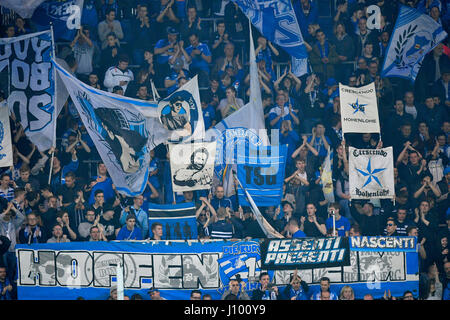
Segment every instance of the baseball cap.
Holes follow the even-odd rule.
[[[176,29],[172,27],[168,27],[166,30],[167,33],[170,34],[177,34],[179,33]]]
[[[329,78],[326,82],[326,86],[329,87],[335,85],[337,85],[337,81],[333,78]]]

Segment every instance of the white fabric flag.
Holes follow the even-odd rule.
[[[147,118],[138,110],[137,105],[152,107],[153,103],[129,98],[96,89],[80,81],[66,71],[54,61],[56,68],[72,99],[81,119],[94,143],[97,150],[106,166],[116,188],[120,192],[128,196],[134,196],[143,192],[146,186],[148,177],[150,160],[150,151],[157,145],[168,140],[170,133],[161,124],[157,118]]]
[[[169,147],[171,172],[173,191],[178,192],[200,190],[211,189],[214,171],[215,156],[216,150],[216,142],[212,142],[210,143],[200,143],[170,144]]]
[[[42,32],[30,34],[17,37],[0,39],[0,72],[9,72],[9,86],[8,105],[11,111],[20,122],[27,137],[35,144],[39,151],[44,151],[50,148],[54,143],[54,126],[56,122],[54,108],[55,110],[55,92],[54,69],[51,62],[53,54],[53,39],[51,31],[46,31]]]
[[[339,83],[341,120],[343,134],[344,133],[380,133],[380,126],[379,122],[377,101],[375,88],[375,84],[373,82],[365,86],[357,88],[346,86]]]
[[[331,203],[335,202],[333,185],[332,176],[332,168],[333,156],[333,152],[329,146],[327,155],[322,165],[322,169],[321,180],[322,188],[324,195],[325,199],[330,203]]]
[[[19,14],[22,18],[26,19],[31,18],[35,10],[41,3],[45,1],[46,0],[0,0],[0,6],[2,6],[10,9],[14,11]]]
[[[0,167],[9,167],[13,165],[13,154],[12,149],[11,134],[9,116],[9,111],[6,100],[3,100],[0,104]]]
[[[395,197],[393,155],[393,151],[392,147],[380,149],[357,149],[349,146],[349,179],[350,195],[352,199],[383,199]]]
[[[140,105],[136,107],[143,113],[145,117],[157,119],[170,135],[169,142],[184,142],[203,141],[205,137],[205,130],[198,86],[198,80],[196,76],[177,90],[167,97],[152,104]]]

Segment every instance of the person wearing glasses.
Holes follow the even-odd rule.
[[[399,236],[399,235],[397,231],[397,225],[394,218],[388,218],[387,220],[385,234],[387,236]]]
[[[236,298],[236,300],[250,300],[250,298],[246,292],[245,291],[245,283],[241,284],[237,279],[231,279],[229,282],[229,289],[224,292],[221,298],[221,300],[227,300],[230,298],[226,298],[230,295],[234,295]]]
[[[169,130],[173,130],[184,129],[190,133],[191,130],[189,121],[188,120],[187,113],[182,114],[180,113],[183,108],[183,101],[184,101],[183,97],[176,95],[170,99],[170,112],[161,115],[161,121],[164,126]]]
[[[47,239],[45,229],[38,225],[38,219],[36,214],[34,212],[27,214],[26,221],[26,225],[22,227],[19,233],[19,242],[22,244],[45,243],[46,243]]]

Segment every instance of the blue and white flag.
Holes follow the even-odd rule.
[[[81,16],[84,0],[64,0],[60,1],[50,0],[43,3],[38,7],[36,9],[31,19],[36,27],[38,31],[49,29],[51,24],[53,25],[55,40],[65,40],[72,41],[78,29],[80,28]]]
[[[20,122],[26,135],[36,146],[39,151],[44,151],[52,147],[54,143],[55,116],[54,112],[55,106],[55,72],[51,62],[53,54],[53,45],[52,32],[50,30],[42,32],[30,34],[17,37],[0,39],[0,73],[8,73],[9,87],[4,89],[9,91],[8,101],[8,105],[11,111]]]
[[[198,238],[196,217],[196,207],[194,203],[190,202],[191,203],[169,204],[162,205],[150,203],[148,209],[150,231],[150,237],[154,237],[151,229],[152,223],[158,223],[162,224],[163,234],[162,239],[167,240],[183,240],[196,239]]]
[[[290,0],[233,0],[241,9],[255,27],[270,41],[278,45],[291,55],[297,58],[308,58],[307,52],[298,22]]]
[[[206,131],[206,141],[217,141],[216,164],[216,173],[219,177],[220,183],[224,186],[226,196],[231,196],[234,191],[234,184],[232,177],[232,169],[236,169],[236,154],[245,149],[245,145],[249,145],[257,146],[261,145],[266,146],[270,144],[265,126],[260,87],[257,68],[255,51],[251,29],[250,27],[250,98],[248,103],[238,110],[234,112],[213,127]]]
[[[134,196],[143,192],[146,186],[148,177],[150,160],[150,151],[159,144],[167,141],[171,133],[163,127],[157,118],[147,118],[139,111],[138,107],[157,108],[154,103],[125,97],[96,89],[80,81],[65,70],[58,64],[54,62],[58,73],[67,89],[82,120],[97,150],[106,166],[116,188],[120,192],[128,196]]]
[[[27,19],[32,17],[33,13],[38,6],[43,2],[46,0],[0,0],[0,6],[11,9],[12,10],[19,14],[22,18]]]
[[[392,147],[380,149],[357,149],[349,146],[349,183],[350,195],[352,199],[392,199],[395,197],[393,156],[393,151]]]
[[[6,100],[0,102],[0,167],[9,167],[13,165],[13,157],[11,137],[10,122],[9,115],[9,111]]]
[[[325,159],[322,164],[322,172],[320,177],[322,186],[322,190],[324,194],[324,198],[330,203],[336,202],[335,201],[333,183],[332,177],[333,159],[333,152],[329,146],[328,150],[327,155]]]
[[[446,38],[447,34],[443,29],[441,25],[435,21],[428,15],[408,6],[401,6],[394,30],[389,43],[381,74],[382,77],[398,77],[408,79],[414,82],[418,73],[425,55]]]
[[[283,191],[283,186],[285,175],[285,170],[287,151],[287,145],[276,145],[276,146],[256,148],[249,148],[246,154],[238,154],[237,173],[237,177],[243,186],[238,188],[239,205],[249,205],[249,202],[245,194],[243,189],[249,193],[257,206],[267,207],[268,206],[278,206],[281,202]]]

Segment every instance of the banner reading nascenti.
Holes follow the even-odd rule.
[[[357,149],[349,146],[349,185],[351,198],[356,199],[368,199],[372,198],[385,199],[391,199],[395,197],[393,161],[393,151],[391,147],[380,149]]]
[[[29,34],[18,37],[0,39],[0,73],[8,73],[9,84],[9,88],[4,88],[5,92],[9,90],[8,105],[11,111],[20,122],[27,137],[35,144],[39,151],[44,151],[52,147],[54,138],[54,124],[55,92],[54,69],[52,65],[51,60],[53,54],[52,37],[51,31],[44,31],[44,32]]]

